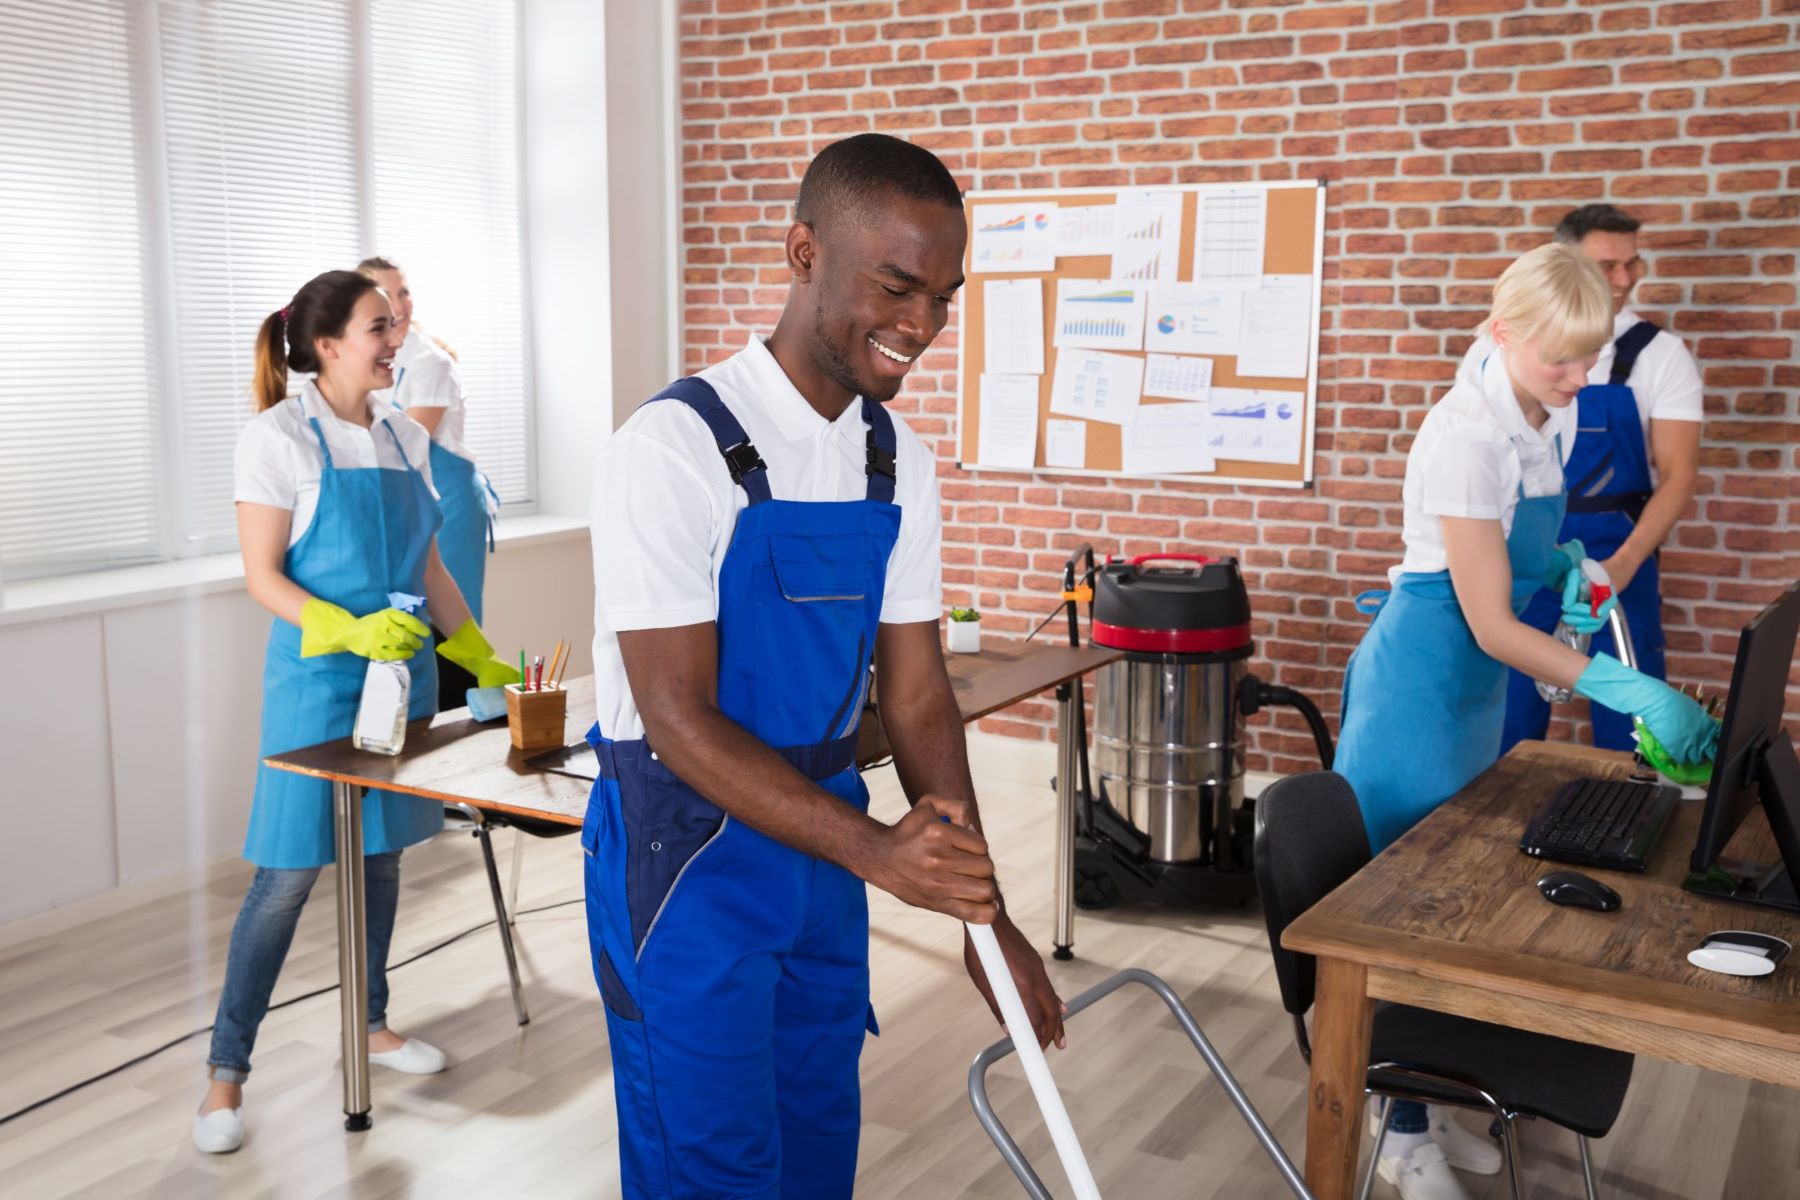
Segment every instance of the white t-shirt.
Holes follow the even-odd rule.
[[[1548,418],[1541,429],[1533,429],[1523,415],[1504,366],[1504,352],[1495,350],[1465,378],[1464,372],[1426,416],[1408,456],[1403,489],[1405,551],[1402,564],[1389,570],[1390,583],[1402,574],[1439,572],[1448,569],[1440,521],[1441,516],[1498,520],[1508,534],[1520,496],[1534,498],[1561,493],[1564,483],[1562,462],[1557,453],[1558,439],[1566,444],[1574,428],[1576,405],[1547,410]]]
[[[310,524],[317,505],[323,459],[308,415],[317,417],[336,468],[400,468],[408,464],[419,471],[430,488],[429,435],[423,427],[371,393],[369,404],[373,424],[367,429],[338,417],[319,393],[313,378],[300,376],[297,393],[254,417],[239,434],[234,457],[234,499],[291,510],[290,547],[298,542]],[[399,449],[388,431],[398,436]]]
[[[1656,472],[1650,441],[1651,420],[1703,422],[1704,418],[1702,381],[1695,362],[1681,339],[1662,329],[1642,348],[1627,382],[1634,392],[1654,487]],[[1627,308],[1616,315],[1612,339],[1602,349],[1588,377],[1589,384],[1608,384],[1615,355],[1613,342],[1643,318]],[[1492,340],[1482,336],[1470,347],[1459,369],[1458,378],[1477,367],[1493,350]],[[1565,463],[1573,450],[1574,436],[1564,442]]]
[[[643,730],[619,653],[616,631],[677,627],[716,621],[720,573],[740,509],[749,503],[744,489],[732,481],[714,437],[702,419],[682,401],[666,400],[643,406],[616,432],[599,458],[590,517],[596,594],[594,654],[597,716],[603,734],[618,741],[642,737]],[[826,422],[799,393],[759,336],[752,336],[743,351],[701,373],[745,430],[766,464],[773,499],[824,502],[861,499],[867,495],[866,433],[858,399],[834,422]],[[888,561],[880,621],[895,624],[938,620],[942,610],[941,520],[934,458],[910,427],[896,417],[896,502],[902,510],[898,539]]]
[[[374,398],[386,405],[398,404],[401,408],[442,408],[444,412],[431,436],[442,448],[467,460],[474,461],[464,442],[465,400],[455,360],[427,336],[420,333],[415,323],[408,331],[393,363],[397,378],[395,387],[374,393]]]

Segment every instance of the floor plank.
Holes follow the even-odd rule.
[[[202,1089],[203,1035],[0,1128],[0,1174],[7,1197],[184,1198],[609,1197],[618,1195],[612,1092],[604,1024],[588,963],[582,907],[577,903],[520,916],[517,931],[532,1023],[514,1025],[496,934],[485,928],[392,973],[394,1025],[445,1047],[454,1068],[424,1080],[375,1071],[376,1128],[361,1137],[342,1132],[334,992],[271,1013],[262,1031],[246,1105],[251,1137],[238,1154],[209,1158],[192,1151],[187,1128]],[[0,1115],[211,1021],[232,921],[249,876],[243,864],[224,864],[185,886],[107,897],[0,929]],[[884,1035],[868,1044],[863,1061],[865,1120],[858,1195],[875,1200],[936,1196],[1012,1200],[1023,1194],[969,1112],[964,1084],[969,1060],[1000,1033],[963,972],[958,927],[878,893],[871,896],[873,992]],[[1274,1197],[1286,1194],[1274,1170],[1159,1000],[1133,987],[1081,1015],[1053,1065],[1104,1192],[1113,1197]],[[1180,994],[1291,1154],[1303,1148],[1305,1072],[1280,1001],[1255,908],[1205,911],[1119,910],[1077,918],[1077,960],[1050,966],[1065,996],[1129,965],[1156,971]],[[1795,1093],[1641,1058],[1618,1128],[1595,1148],[1602,1195],[1640,1200],[1732,1200],[1800,1192],[1800,1132]],[[1049,748],[977,735],[971,742],[985,818],[1014,917],[1039,945],[1051,940]],[[449,834],[406,855],[395,962],[492,917],[475,842]],[[326,872],[305,912],[276,1000],[336,983],[332,876]],[[992,1101],[1054,1192],[1067,1189],[1016,1060],[990,1072]],[[580,900],[579,847],[567,838],[526,843],[522,908]],[[1522,1138],[1531,1197],[1580,1197],[1574,1140],[1556,1128],[1527,1127]],[[871,775],[874,813],[891,821],[904,806],[891,770]],[[1480,1200],[1507,1194],[1496,1179],[1468,1181]],[[505,833],[497,839],[503,875],[512,849]]]

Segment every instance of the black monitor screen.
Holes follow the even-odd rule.
[[[1753,619],[1745,628],[1738,647],[1724,719],[1700,830],[1690,864],[1695,873],[1709,870],[1758,798],[1762,758],[1782,732],[1787,686],[1794,662],[1797,634],[1800,630],[1800,585],[1798,581]],[[1788,862],[1789,871],[1800,873],[1800,862]]]

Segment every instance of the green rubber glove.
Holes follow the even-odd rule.
[[[1580,539],[1572,539],[1553,550],[1544,578],[1544,586],[1552,591],[1563,592],[1567,578],[1572,572],[1579,578],[1580,563],[1588,556]]]
[[[520,679],[517,667],[496,657],[493,649],[472,617],[438,646],[438,653],[448,660],[462,667],[475,677],[478,687],[492,687],[519,683]]]
[[[1675,761],[1641,719],[1634,718],[1634,734],[1639,744],[1639,752],[1643,759],[1662,775],[1673,782],[1685,786],[1699,786],[1709,783],[1714,763],[1710,760],[1700,763],[1683,763]]]
[[[1670,763],[1697,766],[1710,763],[1715,755],[1720,727],[1698,702],[1665,683],[1625,667],[1609,655],[1597,654],[1576,682],[1576,693],[1619,712],[1632,714],[1653,736],[1655,745],[1666,755]]]
[[[306,602],[301,613],[301,657],[310,657],[345,651],[373,660],[391,661],[409,658],[431,634],[428,627],[418,619],[396,608],[388,607],[359,618],[340,607],[315,597]]]
[[[1580,633],[1590,635],[1607,626],[1611,613],[1618,605],[1617,595],[1609,596],[1599,607],[1597,612],[1592,609],[1590,588],[1579,569],[1568,573],[1562,588],[1561,620]]]

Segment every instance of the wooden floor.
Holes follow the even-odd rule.
[[[188,1142],[208,1042],[203,1035],[0,1128],[0,1194],[9,1197],[432,1197],[608,1197],[618,1195],[612,1091],[604,1025],[589,966],[580,904],[520,917],[517,929],[533,1022],[514,1025],[496,934],[487,928],[392,974],[392,1022],[447,1049],[453,1068],[430,1079],[374,1071],[375,1128],[352,1136],[341,1130],[337,995],[329,993],[271,1014],[262,1030],[246,1104],[249,1139],[233,1156],[203,1157]],[[249,872],[233,863],[191,889],[121,892],[0,929],[0,1116],[212,1021],[230,927]],[[858,1194],[871,1199],[963,1196],[1009,1200],[1023,1194],[975,1122],[964,1093],[968,1061],[999,1033],[962,970],[957,925],[872,894],[873,996],[884,1032],[863,1054],[865,1120]],[[1135,988],[1082,1015],[1053,1064],[1103,1190],[1113,1198],[1286,1196],[1274,1170],[1157,999]],[[1303,1149],[1305,1074],[1279,1003],[1261,922],[1255,912],[1114,911],[1077,918],[1077,961],[1051,966],[1065,997],[1125,966],[1145,966],[1174,985],[1291,1154]],[[1776,1197],[1800,1193],[1800,1109],[1792,1092],[1641,1058],[1619,1126],[1595,1147],[1602,1196],[1654,1200]],[[1049,748],[978,736],[972,740],[985,815],[1015,918],[1043,946],[1051,940]],[[492,916],[474,841],[448,835],[407,854],[394,962]],[[325,873],[303,918],[276,1000],[336,982],[331,873]],[[579,846],[571,838],[528,842],[521,908],[580,898]],[[993,1100],[1055,1192],[1067,1189],[1014,1060],[990,1076]],[[1527,1128],[1522,1138],[1532,1197],[1580,1197],[1573,1138],[1553,1128]],[[890,771],[871,776],[876,814],[892,820],[904,806]],[[1497,1179],[1470,1181],[1477,1197],[1505,1196]],[[511,845],[499,835],[503,873]]]

